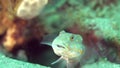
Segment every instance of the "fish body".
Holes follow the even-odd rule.
[[[110,55],[112,51],[110,53],[108,47],[105,47],[100,41],[99,44],[95,43],[95,45],[92,41],[91,39],[91,41],[87,46],[84,42],[83,44],[83,39],[81,35],[77,34],[70,33],[63,31],[61,31],[57,36],[52,39],[52,43],[48,45],[52,46],[53,50],[56,55],[61,56],[60,59],[59,59],[51,64],[54,64],[58,62],[62,59],[63,59],[67,62],[66,63],[67,68],[79,68],[83,65],[92,63],[102,58],[103,57],[105,58],[108,54]]]

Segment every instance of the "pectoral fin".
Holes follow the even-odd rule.
[[[53,65],[59,62],[63,59],[62,55],[61,57],[52,63],[51,64]]]

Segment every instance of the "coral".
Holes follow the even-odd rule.
[[[12,21],[15,22],[11,27],[10,26],[6,32],[6,35],[3,42],[4,47],[9,51],[11,51],[15,46],[20,45],[21,45],[26,42],[34,38],[38,39],[39,41],[45,33],[44,31],[44,27],[38,22],[37,21],[29,22],[19,19],[14,20],[16,21]]]
[[[19,6],[16,12],[16,15],[21,18],[24,19],[31,19],[39,15],[41,10],[42,10],[45,5],[47,4],[48,0],[23,0]]]
[[[2,8],[0,12],[1,16],[0,14],[0,25],[1,23],[0,28],[0,35],[5,34],[4,39],[3,43],[2,41],[4,48],[5,46],[6,50],[11,51],[15,46],[20,45],[21,45],[26,42],[32,39],[33,38],[35,38],[39,40],[41,39],[45,32],[44,33],[44,28],[42,24],[38,21],[34,19],[30,21],[24,20],[17,17],[16,17],[15,13],[16,15],[17,5],[22,1],[13,0],[15,1],[11,0],[6,0],[6,4],[4,1],[0,0],[1,6]]]
[[[11,9],[8,9],[9,4],[10,5],[8,0],[6,0],[6,4],[3,3],[5,2],[1,0],[0,3],[1,8],[0,13],[0,29],[1,27],[0,31],[0,35],[2,35],[8,27],[8,25],[11,25],[12,23],[12,17],[10,13],[7,12]],[[7,21],[7,25],[6,23]]]
[[[6,32],[6,35],[3,42],[4,47],[8,50],[11,51],[16,44],[22,44],[25,40],[26,39],[24,35],[25,31],[25,28],[26,24],[25,23],[27,22],[23,21],[19,21],[19,22],[16,23],[18,24],[14,24],[10,27],[8,29]]]
[[[100,18],[102,17],[107,18],[113,19],[113,18],[117,20],[119,19],[116,19],[117,15],[116,15],[119,8],[119,4],[117,4],[116,0],[105,0],[105,2],[101,2],[104,0],[83,0],[85,1],[81,0],[74,0],[74,2],[71,1],[73,0],[65,0],[63,3],[63,1],[61,2],[55,1],[55,3],[53,2],[48,3],[48,4],[45,9],[43,13],[45,15],[42,15],[42,19],[44,20],[45,24],[45,25],[48,29],[48,30],[52,32],[56,31],[56,32],[61,30],[64,29],[65,29],[70,26],[74,24],[72,23],[84,24],[84,21],[88,20],[86,19]],[[100,5],[97,5],[97,6],[93,4],[99,4],[100,2]],[[61,6],[56,6],[60,4],[61,4]],[[60,24],[62,25],[57,26],[58,25],[56,24]],[[55,25],[58,27],[54,27],[53,25]],[[96,7],[96,9],[93,8]],[[81,4],[76,4],[79,3]],[[115,10],[110,10],[113,9]],[[102,9],[101,7],[102,5]],[[85,3],[87,4],[84,4]],[[108,3],[110,4],[107,4]],[[52,6],[53,5],[55,6]],[[60,27],[62,28],[59,28]],[[58,29],[55,29],[56,28]]]

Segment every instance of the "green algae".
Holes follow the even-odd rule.
[[[51,68],[49,67],[43,66],[38,64],[34,64],[26,62],[20,61],[13,59],[7,57],[2,54],[0,54],[0,68]]]

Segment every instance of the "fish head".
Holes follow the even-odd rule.
[[[66,31],[61,31],[59,35],[54,39],[52,43],[52,47],[56,55],[61,56],[65,59],[70,59],[82,56],[83,55],[85,51],[85,47],[82,43],[82,37],[80,35],[64,32]]]

